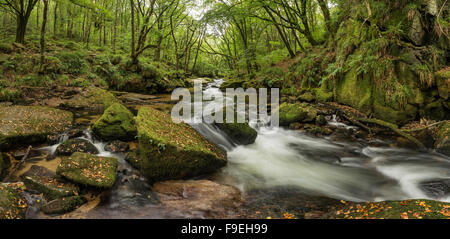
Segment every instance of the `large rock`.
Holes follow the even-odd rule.
[[[137,133],[135,125],[134,118],[133,114],[124,106],[118,103],[115,103],[107,109],[99,120],[94,124],[93,129],[94,133],[104,140],[117,140],[130,141],[134,139]]]
[[[120,102],[114,95],[107,91],[99,88],[94,87],[90,87],[85,89],[79,94],[74,95],[72,98],[61,104],[61,107],[71,110],[78,110],[87,111],[93,113],[103,113],[105,109],[106,109],[110,106],[115,103]]]
[[[228,122],[227,119],[227,113],[234,113],[230,110],[231,111],[227,112],[227,107],[224,107],[223,112],[224,119],[223,123],[216,123],[215,125],[219,128],[226,134],[236,143],[240,145],[246,145],[253,144],[255,141],[257,137],[257,131],[250,127],[248,123],[237,123],[237,112],[234,111],[235,116],[234,117],[234,121],[232,122]]]
[[[88,154],[76,152],[71,156],[62,158],[61,162],[56,171],[57,175],[61,176],[75,183],[94,187],[107,189],[112,188],[115,182],[116,176],[116,172],[118,164],[118,160],[114,158],[101,157],[93,156]]]
[[[243,88],[243,86],[246,81],[244,80],[227,80],[220,86],[220,90],[225,91],[227,90],[225,89],[231,88],[229,89],[234,89]]]
[[[148,107],[144,107],[139,110],[136,120],[138,131],[139,149],[143,173],[152,182],[173,179],[183,179],[213,172],[227,164],[226,152],[210,142],[201,135],[186,123],[174,124],[170,115]]]
[[[440,126],[437,136],[437,143],[436,147],[437,151],[448,156],[450,156],[450,121],[448,121],[446,122]]]
[[[250,127],[248,123],[224,123],[220,124],[215,124],[224,132],[235,142],[240,145],[246,145],[253,144],[255,141],[257,137],[257,131]]]
[[[71,139],[64,142],[58,146],[55,152],[58,155],[65,156],[69,156],[76,152],[80,152],[87,153],[95,155],[99,153],[98,149],[91,143],[87,140],[79,138],[75,139]]]
[[[284,103],[279,107],[279,118],[280,126],[288,126],[293,123],[307,123],[315,121],[316,118],[318,113],[316,109],[310,105],[305,103],[298,103],[294,104]]]
[[[53,200],[59,198],[71,196],[78,194],[79,190],[78,186],[57,178],[55,173],[45,168],[39,166],[33,165],[30,170],[25,173],[21,177],[24,183],[28,190],[34,192],[41,193],[49,200]]]
[[[243,202],[241,193],[238,189],[231,186],[223,185],[210,181],[204,180],[199,181],[172,181],[157,183],[153,186],[153,191],[157,193],[163,205],[170,208],[184,216],[191,218],[228,218],[235,217],[239,210],[239,209]]]
[[[0,149],[7,149],[18,146],[42,143],[47,141],[48,137],[59,134],[71,127],[73,120],[73,115],[69,112],[51,108],[35,106],[10,106],[4,107],[0,106]]]
[[[24,219],[27,207],[28,206],[25,199],[20,195],[23,190],[20,185],[12,185],[0,184],[0,219]]]
[[[50,215],[59,214],[63,214],[71,212],[75,210],[79,207],[87,202],[86,198],[78,196],[71,196],[73,197],[68,197],[54,200],[47,203],[47,204],[43,205],[41,209],[45,214]]]

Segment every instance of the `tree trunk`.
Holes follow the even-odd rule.
[[[40,73],[43,73],[44,69],[43,70],[45,59],[45,37],[47,20],[48,4],[48,0],[43,0],[44,3],[43,18],[42,26],[41,31],[40,48],[41,53],[40,58]]]
[[[57,24],[58,16],[57,12],[58,8],[58,1],[56,1],[54,9],[54,17],[53,32],[54,36],[58,35],[57,34]]]
[[[28,18],[24,16],[17,16],[17,23],[16,34],[16,38],[15,42],[23,44],[25,42],[25,38],[26,28],[28,22]]]

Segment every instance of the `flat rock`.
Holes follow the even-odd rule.
[[[114,158],[103,157],[93,156],[88,154],[76,152],[72,156],[68,157],[63,157],[59,166],[56,171],[57,175],[61,176],[75,183],[83,185],[90,186],[98,188],[107,189],[112,188],[115,182],[116,176],[116,172],[118,165],[118,160]]]
[[[243,202],[241,193],[238,189],[231,186],[223,185],[210,181],[204,180],[199,181],[171,181],[156,183],[153,187],[153,191],[157,193],[162,204],[181,213],[181,214],[191,216],[195,218],[226,218],[231,217],[237,213]]]
[[[16,146],[43,143],[47,141],[48,137],[62,133],[66,130],[71,127],[73,121],[73,117],[72,113],[65,111],[51,108],[36,106],[14,106],[4,107],[0,106],[0,149],[8,149]]]

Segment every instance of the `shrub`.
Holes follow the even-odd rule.
[[[48,56],[46,57],[45,58],[45,62],[43,68],[43,72],[46,74],[56,74],[60,73],[60,72],[62,65],[61,61],[57,58],[52,56]]]
[[[88,68],[87,62],[85,60],[83,54],[82,54],[78,52],[62,52],[57,55],[57,56],[60,60],[62,64],[62,69],[65,73],[73,75],[80,75],[87,72]]]
[[[279,88],[281,88],[281,83],[284,79],[285,75],[285,72],[281,69],[277,67],[271,67],[259,74],[259,82],[265,86],[270,88],[274,87]]]
[[[78,78],[74,80],[73,80],[71,84],[71,86],[77,87],[81,87],[85,88],[90,86],[92,84],[89,81],[83,78]]]
[[[17,103],[22,97],[22,93],[20,90],[11,88],[0,89],[0,102],[10,102]]]

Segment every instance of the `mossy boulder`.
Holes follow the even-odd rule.
[[[72,98],[62,104],[61,103],[61,107],[74,111],[78,111],[78,110],[91,112],[92,113],[103,113],[105,109],[109,108],[112,104],[121,102],[111,93],[105,90],[95,87],[89,87],[84,89],[81,93],[76,95]]]
[[[244,83],[246,83],[246,80],[242,80],[238,79],[240,80],[227,80],[220,86],[220,90],[225,91],[226,91],[226,89],[230,88],[232,89],[243,88]]]
[[[71,212],[75,210],[87,202],[86,198],[78,196],[73,196],[71,197],[67,197],[51,201],[41,207],[42,212],[43,212],[48,215],[63,214]]]
[[[232,112],[231,111],[228,113],[234,113],[234,121],[230,122],[227,121],[227,107],[224,107],[223,110],[224,123],[215,123],[215,125],[231,138],[233,141],[239,145],[246,145],[253,144],[255,141],[257,137],[257,131],[251,127],[250,126],[247,122],[243,123],[237,123],[237,113],[236,111]]]
[[[312,102],[316,100],[316,96],[311,92],[307,92],[303,94],[298,97],[298,100],[308,102]]]
[[[448,121],[446,122],[440,126],[437,136],[437,143],[436,147],[437,151],[448,156],[450,156],[450,121]]]
[[[444,100],[448,100],[450,92],[450,67],[447,67],[436,73],[436,83],[440,97],[444,99]]]
[[[28,206],[25,199],[21,195],[23,188],[19,185],[0,184],[0,219],[24,219],[27,207]]]
[[[91,186],[96,188],[107,189],[112,188],[115,182],[116,176],[116,172],[118,165],[118,160],[114,158],[103,157],[93,156],[88,154],[76,152],[71,156],[62,158],[61,162],[56,171],[57,175],[61,176],[75,183],[82,185]]]
[[[33,165],[30,170],[25,173],[21,177],[24,183],[27,188],[27,190],[41,194],[41,193],[49,200],[53,200],[59,198],[71,196],[78,194],[79,190],[78,186],[57,178],[55,173],[45,168],[39,166]]]
[[[62,133],[72,126],[73,117],[72,113],[65,111],[51,108],[36,106],[0,106],[0,149],[7,149],[18,146],[42,143],[47,141],[48,137]]]
[[[174,179],[183,179],[213,172],[227,164],[226,152],[210,142],[201,135],[186,123],[177,124],[173,122],[170,115],[148,107],[144,107],[139,110],[136,120],[138,131],[139,148],[142,170],[145,176],[153,182]]]
[[[76,152],[80,152],[92,154],[94,155],[99,153],[98,149],[91,143],[87,140],[79,138],[75,138],[77,139],[71,139],[64,142],[58,146],[55,152],[58,155],[65,156],[69,156]]]
[[[216,126],[222,130],[224,132],[235,142],[240,145],[246,145],[253,144],[255,141],[257,137],[257,131],[250,127],[248,123],[224,123],[220,124],[216,124]]]
[[[133,114],[124,106],[118,103],[115,103],[106,110],[102,116],[94,125],[92,129],[95,134],[104,140],[117,140],[130,141],[134,139],[137,134],[134,118]]]
[[[314,122],[316,118],[318,113],[316,109],[310,105],[305,103],[296,103],[294,104],[284,103],[278,108],[279,114],[279,118],[280,126],[286,126],[286,127],[292,124],[293,123],[305,123]]]

